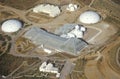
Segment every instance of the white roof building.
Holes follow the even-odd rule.
[[[19,20],[11,19],[9,20],[8,20],[4,22],[3,23],[1,26],[1,30],[5,32],[17,32],[21,27],[22,29],[22,24]]]
[[[36,5],[33,9],[33,12],[38,13],[42,12],[45,13],[49,14],[50,17],[55,17],[59,15],[60,13],[61,12],[59,7],[57,6],[52,5],[48,4],[42,4],[37,6]]]
[[[48,63],[46,62],[45,62],[43,63],[42,64],[39,68],[39,71],[45,72],[56,73],[56,77],[60,77],[60,73],[58,72],[58,68],[52,66],[54,65],[51,63],[46,64]]]
[[[68,33],[69,34],[73,35],[77,38],[83,38],[83,32],[86,31],[81,29],[80,30],[80,26],[76,25],[74,29]],[[85,27],[81,27],[84,28],[85,29]],[[70,35],[68,35],[68,36],[69,36]]]
[[[43,47],[44,52],[48,53],[49,54],[53,53],[52,52],[52,51],[48,49]]]
[[[66,10],[70,11],[74,11],[78,9],[78,5],[73,4],[69,4],[66,9]]]
[[[56,34],[59,34],[61,37],[64,37],[64,38],[71,38],[74,37],[74,38],[83,38],[85,30],[86,31],[86,28],[83,26],[82,25],[77,25],[77,24],[65,24],[64,26],[56,30]],[[60,34],[59,34],[60,33]]]
[[[86,11],[82,13],[79,18],[79,21],[86,24],[93,24],[99,22],[101,18],[99,14],[97,12],[93,11]]]

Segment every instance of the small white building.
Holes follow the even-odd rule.
[[[83,32],[87,31],[85,29],[85,27],[81,27],[78,25],[76,25],[74,29],[68,33],[68,35],[69,37],[69,33],[71,35],[73,35],[77,38],[83,38]]]
[[[76,11],[78,9],[78,5],[74,4],[69,4],[66,9],[66,10],[71,11]]]
[[[99,14],[97,12],[93,11],[86,11],[82,13],[79,18],[79,21],[86,24],[93,24],[99,22],[101,18]]]
[[[48,53],[49,54],[53,53],[52,52],[52,51],[46,48],[43,48],[44,52]]]
[[[4,32],[9,32],[9,33],[13,32],[17,32],[21,27],[22,29],[22,23],[18,20],[14,19],[11,19],[4,21],[1,26],[1,30]]]
[[[48,4],[43,4],[36,6],[33,8],[33,12],[38,13],[42,12],[45,13],[49,14],[50,17],[54,17],[58,16],[61,12],[59,7],[57,6],[52,5]]]
[[[56,73],[56,77],[60,77],[60,73],[58,72],[58,68],[54,67],[52,63],[48,63],[47,65],[47,62],[46,62],[42,63],[43,64],[39,67],[39,71],[45,72]]]

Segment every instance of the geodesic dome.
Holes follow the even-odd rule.
[[[79,21],[86,24],[92,24],[96,23],[100,21],[100,16],[97,12],[93,11],[86,11],[82,13],[79,18]]]
[[[8,19],[10,20],[6,20],[6,21],[2,23],[1,28],[2,31],[7,32],[15,32],[19,30],[21,27],[22,29],[22,23],[18,20],[12,19]]]

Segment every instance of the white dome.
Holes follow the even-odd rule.
[[[19,20],[11,19],[12,20],[8,20],[4,22],[3,23],[1,27],[2,31],[7,32],[15,32],[19,30],[21,27],[22,29],[22,24]]]
[[[79,18],[79,21],[86,24],[91,24],[96,23],[100,21],[100,16],[97,12],[91,11],[87,11],[83,13],[82,13]]]

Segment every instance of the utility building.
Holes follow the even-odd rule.
[[[45,13],[49,14],[50,17],[55,17],[59,15],[60,13],[61,12],[59,7],[57,6],[52,5],[48,4],[42,4],[37,6],[36,5],[33,9],[33,12],[38,13],[42,12]]]
[[[84,34],[86,30],[86,28],[84,26],[76,24],[65,24],[65,25],[57,29],[56,28],[55,34],[62,36],[60,37],[71,38],[71,37],[78,38],[83,38]]]
[[[83,48],[87,46],[87,44],[84,40],[72,37],[73,38],[65,38],[61,37],[58,35],[56,35],[52,33],[48,32],[37,27],[34,27],[32,28],[23,35],[23,37],[24,37],[32,41],[35,45],[40,46],[44,47],[42,48],[53,49],[61,52],[65,52],[72,55],[78,55]]]
[[[46,62],[42,63],[43,64],[39,67],[39,71],[45,72],[56,73],[56,77],[60,77],[60,73],[58,71],[60,70],[58,68],[54,67],[52,63],[49,63]]]

